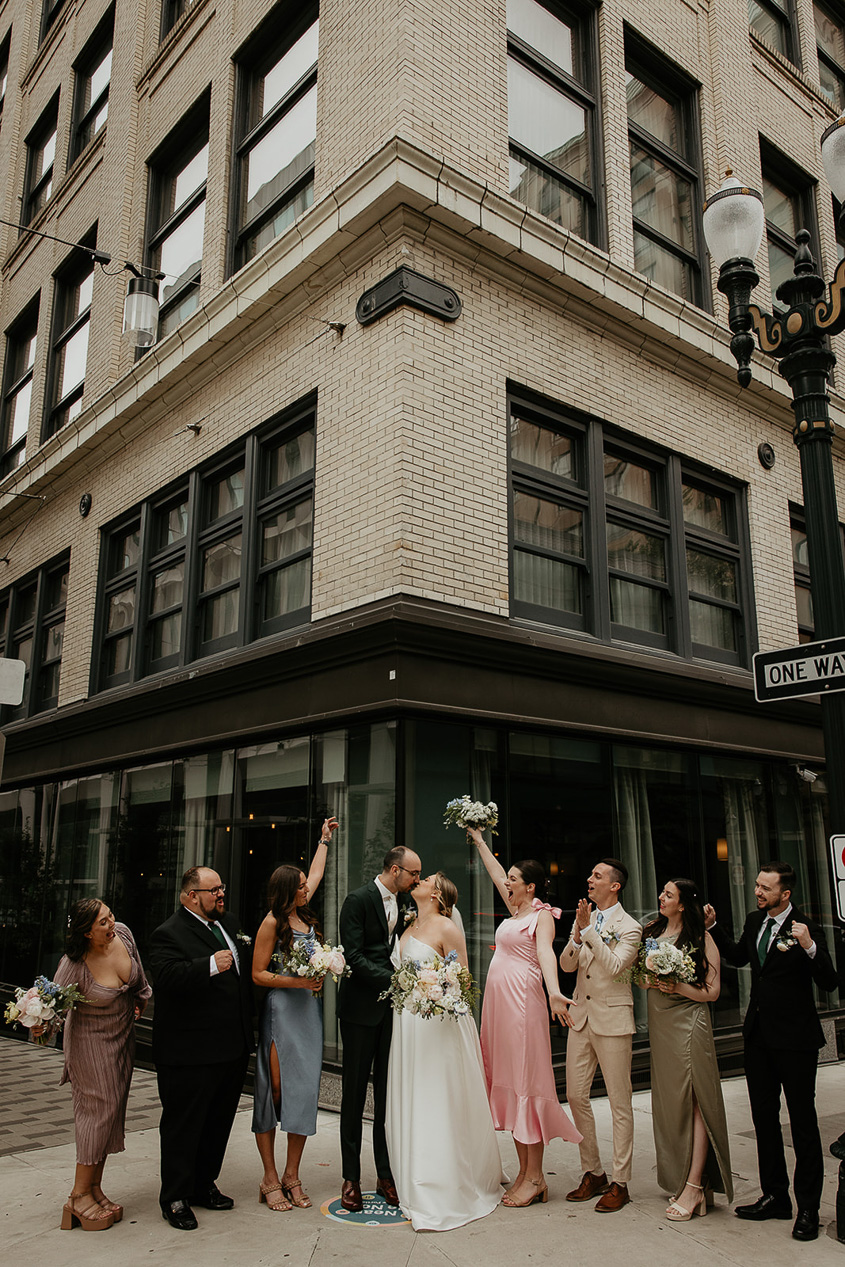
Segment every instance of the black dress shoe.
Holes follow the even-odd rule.
[[[214,1210],[231,1210],[234,1206],[234,1200],[230,1197],[226,1196],[219,1191],[216,1184],[212,1183],[208,1188],[193,1197],[193,1203],[207,1209]]]
[[[757,1221],[772,1219],[788,1220],[792,1218],[792,1208],[788,1198],[779,1198],[770,1194],[764,1194],[753,1204],[734,1207],[736,1216],[742,1219]]]
[[[841,1162],[845,1160],[845,1136],[841,1136],[830,1144],[829,1149],[830,1154]]]
[[[816,1210],[799,1209],[797,1214],[792,1233],[793,1238],[800,1241],[809,1241],[817,1239],[819,1234],[819,1216]]]
[[[198,1226],[196,1218],[189,1204],[181,1199],[162,1206],[162,1217],[178,1230],[195,1230]]]
[[[352,1181],[344,1179],[342,1184],[341,1207],[350,1212],[359,1212],[363,1211],[363,1204],[360,1185],[360,1181]]]

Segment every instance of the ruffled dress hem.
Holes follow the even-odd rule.
[[[553,1138],[561,1138],[566,1142],[580,1143],[583,1137],[571,1121],[559,1102],[534,1095],[518,1095],[512,1087],[494,1085],[487,1090],[495,1129],[501,1131],[510,1131],[517,1142],[528,1145],[542,1142],[546,1146]]]

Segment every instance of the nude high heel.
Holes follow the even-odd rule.
[[[78,1225],[84,1231],[95,1231],[106,1230],[112,1227],[115,1221],[114,1215],[110,1212],[102,1211],[97,1202],[92,1199],[92,1204],[88,1209],[96,1208],[100,1212],[99,1216],[92,1217],[78,1212],[74,1206],[74,1198],[72,1194],[63,1207],[60,1230],[71,1230]]]
[[[686,1186],[697,1189],[700,1195],[690,1211],[679,1205],[677,1201],[672,1201],[667,1209],[665,1217],[670,1221],[689,1221],[694,1215],[705,1216],[707,1211],[707,1207],[705,1190],[699,1185],[687,1184]]]
[[[531,1183],[538,1189],[531,1197],[524,1201],[517,1201],[511,1197],[510,1192],[506,1192],[502,1200],[502,1204],[509,1208],[526,1208],[532,1205],[536,1202],[547,1203],[549,1195],[549,1190],[547,1184],[543,1183],[541,1187],[540,1181],[535,1181],[528,1178],[527,1182]]]
[[[262,1182],[259,1187],[259,1204],[266,1203],[269,1209],[278,1212],[285,1212],[291,1210],[292,1207],[285,1198],[283,1189],[281,1183],[266,1185]],[[272,1199],[276,1193],[280,1194],[274,1199]]]

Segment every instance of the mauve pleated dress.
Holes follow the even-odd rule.
[[[53,979],[62,986],[76,982],[87,1000],[69,1014],[62,1034],[65,1062],[61,1084],[71,1082],[78,1165],[95,1165],[109,1154],[124,1151],[125,1117],[135,1053],[134,1011],[136,1003],[148,1000],[152,992],[144,973],[132,934],[124,924],[116,923],[114,928],[130,955],[131,973],[128,983],[118,988],[103,987],[93,978],[84,961],[74,962],[63,956]]]

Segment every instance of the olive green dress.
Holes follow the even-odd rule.
[[[652,1112],[658,1182],[663,1190],[675,1196],[683,1190],[689,1170],[692,1150],[693,1095],[698,1104],[710,1139],[703,1183],[733,1199],[733,1190],[727,1125],[708,1004],[654,989],[648,989],[648,1021],[651,1056]]]

